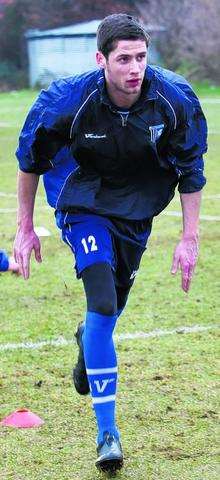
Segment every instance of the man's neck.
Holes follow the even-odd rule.
[[[134,94],[126,95],[128,94],[123,94],[123,92],[113,91],[110,89],[109,91],[108,84],[106,87],[108,96],[113,104],[118,107],[121,108],[127,108],[129,109],[132,105],[136,103],[139,98],[141,94],[141,92]]]

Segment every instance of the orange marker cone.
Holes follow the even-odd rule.
[[[3,419],[0,423],[0,425],[5,426],[9,426],[17,428],[31,428],[38,427],[44,424],[44,422],[40,417],[33,413],[29,410],[24,408],[25,409],[19,409],[12,413],[8,416]]]

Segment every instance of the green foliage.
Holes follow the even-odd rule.
[[[19,69],[15,67],[15,65],[11,63],[6,61],[2,61],[1,63],[0,61],[0,91],[4,91],[14,89],[18,90],[27,86],[27,76],[24,70]]]
[[[119,380],[117,416],[125,455],[125,468],[116,478],[126,480],[217,480],[219,476],[217,457],[217,445],[218,371],[217,367],[218,347],[217,329],[206,332],[170,335],[158,338],[117,341],[120,376]],[[103,478],[94,468],[96,430],[90,399],[81,397],[72,389],[71,370],[77,355],[74,345],[56,348],[48,346],[37,350],[20,349],[1,352],[1,417],[20,407],[28,407],[46,421],[41,429],[21,430],[0,428],[1,474],[3,480],[68,480],[97,480]],[[174,278],[169,274],[173,249],[181,231],[180,218],[160,215],[155,221],[151,238],[125,312],[118,323],[116,333],[151,331],[155,329],[171,329],[185,325],[217,325],[219,321],[219,222],[201,221],[201,248],[199,262],[190,293],[186,296],[180,289],[180,277]],[[74,279],[72,254],[60,240],[51,209],[47,209],[42,186],[36,201],[35,224],[47,227],[52,233],[51,237],[42,239],[43,262],[40,266],[32,258],[32,275],[28,282],[7,273],[0,275],[0,343],[37,341],[62,337],[71,341],[77,322],[83,318],[85,303],[81,282]],[[24,91],[0,94],[1,125],[0,136],[1,146],[0,154],[1,174],[0,193],[13,196],[0,196],[1,209],[12,209],[7,213],[0,213],[0,246],[10,253],[16,226],[16,197],[16,163],[14,155],[20,128],[36,92]],[[210,130],[206,172],[208,180],[204,195],[201,214],[219,216],[219,199],[220,171],[218,167],[220,143],[220,103],[203,103]],[[220,99],[220,92],[203,87],[203,96]],[[177,196],[168,207],[169,211],[180,210],[179,201]]]

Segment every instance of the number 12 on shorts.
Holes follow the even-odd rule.
[[[95,237],[93,235],[89,235],[87,239],[86,238],[82,238],[81,242],[84,248],[86,254],[90,253],[88,252],[93,252],[98,250]]]

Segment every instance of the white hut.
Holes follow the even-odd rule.
[[[101,20],[94,20],[89,22],[76,24],[64,27],[48,30],[30,30],[26,32],[25,36],[27,40],[29,64],[29,81],[31,88],[37,84],[41,86],[47,86],[53,80],[62,77],[81,73],[95,68],[96,64],[95,60],[96,44],[96,32]],[[153,63],[158,60],[156,50],[151,45],[150,52],[150,62]],[[159,27],[148,26],[147,31],[152,32],[162,29]]]

